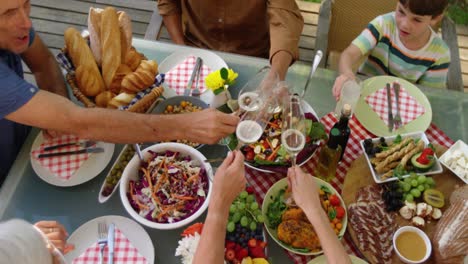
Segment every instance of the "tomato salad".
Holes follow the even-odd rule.
[[[162,223],[172,223],[180,221],[190,216],[198,210],[204,202],[208,193],[208,189],[209,183],[207,174],[204,168],[193,165],[190,156],[183,156],[177,152],[166,151],[165,153],[158,153],[150,151],[152,155],[147,162],[143,162],[139,172],[138,180],[129,182],[129,192],[127,192],[127,196],[133,209],[141,216],[151,221]]]
[[[260,139],[254,143],[242,146],[241,149],[245,157],[245,161],[258,168],[273,169],[280,167],[286,167],[291,165],[291,157],[281,143],[281,135],[282,113],[276,113],[268,123]],[[327,135],[324,127],[312,113],[305,113],[306,123],[306,143],[304,148],[297,157],[298,163],[302,162],[312,155],[318,145],[317,140],[326,139]],[[237,139],[235,135],[231,135],[231,140],[228,146],[232,149],[237,146]]]

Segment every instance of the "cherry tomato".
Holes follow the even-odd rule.
[[[341,202],[338,196],[334,194],[332,195],[330,195],[329,198],[330,204],[333,206],[339,206]]]
[[[245,155],[245,159],[248,160],[253,160],[255,156],[255,153],[252,151],[247,151]]]
[[[336,216],[338,219],[342,219],[345,215],[345,211],[343,207],[339,206],[335,207],[336,212]]]
[[[432,148],[426,148],[424,149],[423,149],[422,153],[428,155],[434,155],[434,152]]]

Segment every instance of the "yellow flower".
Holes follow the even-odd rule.
[[[231,69],[227,69],[223,68],[222,69],[212,72],[205,78],[205,83],[208,89],[212,90],[215,94],[219,93],[222,89],[227,89],[227,86],[232,85],[235,81],[238,76],[238,74]],[[226,79],[223,79],[221,72],[222,70],[226,71],[227,70],[228,75]]]
[[[230,84],[234,82],[238,76],[238,73],[234,72],[232,69],[228,69],[228,83]]]

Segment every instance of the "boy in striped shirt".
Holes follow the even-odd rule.
[[[340,75],[336,80],[333,89],[333,94],[338,101],[342,85],[346,80],[356,78],[351,67],[368,54],[367,58],[357,71],[367,76],[388,75],[399,77],[414,83],[429,87],[442,88],[446,87],[446,81],[450,59],[450,54],[448,46],[432,29],[443,17],[443,13],[448,4],[448,0],[399,0],[396,7],[396,11],[379,16],[370,22],[366,29],[345,49],[340,57],[339,67]]]

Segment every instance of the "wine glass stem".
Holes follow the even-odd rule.
[[[296,165],[296,159],[297,155],[295,153],[292,157],[292,167],[295,167]]]

